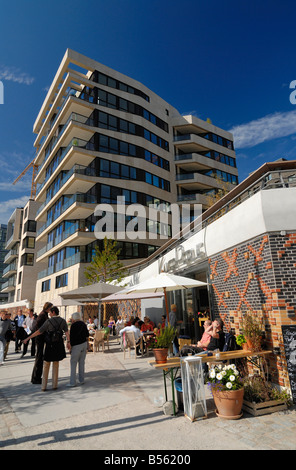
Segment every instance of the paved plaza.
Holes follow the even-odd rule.
[[[110,350],[103,353],[88,353],[86,360],[86,377],[85,384],[70,389],[66,386],[69,380],[69,355],[60,363],[59,386],[57,390],[51,390],[51,381],[46,392],[41,392],[41,386],[31,384],[30,379],[34,361],[29,354],[22,358],[20,354],[15,354],[12,342],[5,364],[0,369],[0,448],[7,450],[77,450],[126,451],[131,450],[174,451],[219,449],[224,450],[296,450],[296,408],[255,418],[245,412],[242,418],[236,421],[222,420],[215,415],[213,402],[207,390],[208,418],[192,422],[180,413],[176,417],[164,415],[159,403],[159,397],[164,395],[162,372],[154,370],[148,363],[148,358],[123,357],[115,337],[110,342]]]

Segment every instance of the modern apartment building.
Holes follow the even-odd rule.
[[[36,229],[37,225],[35,219],[37,208],[41,205],[33,200],[29,200],[23,208],[16,208],[10,217],[8,223],[5,249],[7,250],[4,260],[6,266],[3,272],[3,281],[1,294],[8,293],[7,303],[3,304],[2,307],[10,310],[11,312],[16,313],[18,308],[24,309],[29,308],[33,308],[34,304],[37,273],[40,268],[35,262],[36,256],[36,250],[41,246],[36,243]]]
[[[3,303],[7,301],[8,295],[7,293],[3,293],[1,292],[2,288],[2,284],[6,281],[3,278],[3,272],[6,266],[5,262],[4,264],[4,259],[7,253],[7,250],[5,250],[7,231],[7,225],[3,224],[0,224],[0,303]]]
[[[32,129],[37,136],[34,144],[37,152],[35,163],[39,167],[35,182],[37,186],[36,200],[40,205],[36,215],[36,220],[40,227],[37,231],[36,241],[44,245],[37,253],[37,267],[44,263],[45,269],[38,268],[38,279],[36,287],[36,304],[41,305],[61,292],[85,285],[84,270],[94,254],[95,246],[101,246],[102,241],[96,237],[95,228],[100,216],[95,212],[97,204],[107,204],[103,217],[112,209],[115,213],[114,231],[121,251],[120,257],[127,263],[146,258],[161,246],[171,235],[172,220],[169,210],[171,204],[184,201],[190,204],[201,203],[204,209],[209,205],[205,194],[220,187],[217,177],[229,182],[231,187],[237,183],[237,173],[232,135],[193,116],[183,116],[172,106],[139,82],[76,52],[67,50],[52,83]],[[145,207],[145,227],[140,238],[131,239],[126,232],[123,237],[117,237],[118,224],[122,220],[121,209],[116,205],[119,196],[124,199],[125,208],[134,203]],[[133,218],[129,212],[123,216],[124,229]],[[167,224],[161,223],[160,215],[167,215]],[[139,225],[143,220],[142,214],[138,216]],[[110,226],[104,228],[109,235]]]

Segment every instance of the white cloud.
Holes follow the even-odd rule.
[[[15,208],[20,207],[24,207],[24,206],[27,202],[29,198],[29,195],[25,196],[23,196],[19,198],[11,199],[6,201],[2,201],[0,205],[0,223],[5,224],[7,224],[8,220],[15,209]]]
[[[0,67],[0,80],[12,81],[21,84],[31,85],[34,82],[35,78],[26,73],[19,70],[18,68],[14,67],[13,67],[4,66]]]
[[[236,126],[229,130],[234,136],[234,144],[236,149],[241,148],[249,148],[264,142],[289,135],[296,134],[296,110],[285,112],[278,112],[267,115],[259,119],[251,121],[247,123]]]

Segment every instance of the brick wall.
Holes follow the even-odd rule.
[[[296,324],[296,233],[284,235],[277,233],[272,233],[254,239],[212,257],[209,261],[209,269],[214,311],[214,315],[219,315],[224,322],[226,331],[233,330],[234,334],[239,334],[242,314],[247,311],[251,311],[255,315],[263,317],[266,337],[266,345],[268,349],[280,348],[280,355],[272,355],[268,360],[272,381],[282,386],[289,387],[289,381],[285,357],[281,326],[285,324]]]

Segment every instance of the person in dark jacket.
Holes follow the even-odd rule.
[[[89,337],[89,332],[87,327],[83,321],[81,320],[81,316],[79,312],[72,313],[72,324],[70,330],[70,346],[71,350],[70,371],[70,383],[66,386],[71,387],[76,387],[76,376],[77,364],[78,366],[78,379],[80,384],[84,383],[85,364],[85,360],[88,346],[87,338]]]
[[[68,326],[65,320],[59,316],[59,309],[54,306],[49,311],[50,318],[45,321],[39,329],[25,339],[24,343],[33,338],[45,334],[45,343],[44,360],[42,382],[41,390],[44,391],[47,389],[47,384],[50,366],[52,362],[52,388],[55,390],[58,386],[58,380],[59,362],[65,358],[66,356],[65,348],[63,338],[63,333],[65,333],[69,344],[69,337]]]
[[[42,384],[42,377],[43,365],[44,355],[45,335],[43,334],[38,336],[37,336],[35,341],[36,345],[36,350],[35,361],[32,373],[31,382],[34,384]],[[37,317],[35,327],[35,331],[39,330],[39,329],[45,322],[48,318],[48,313],[53,304],[49,302],[46,302],[43,307],[43,309]]]

